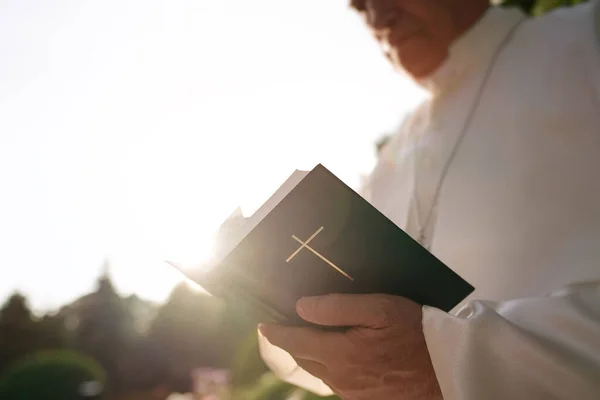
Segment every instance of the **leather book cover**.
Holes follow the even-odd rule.
[[[473,291],[473,287],[434,256],[322,165],[317,165],[207,274],[205,282],[198,282],[214,295],[242,303],[257,313],[257,318],[295,325],[304,324],[295,311],[295,304],[300,297],[336,293],[368,294],[378,293],[402,296],[421,304],[449,311]]]

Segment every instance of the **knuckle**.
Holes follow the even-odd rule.
[[[287,329],[280,329],[272,334],[272,335],[268,337],[269,341],[274,345],[279,347],[284,346],[285,346],[289,339],[290,334]]]
[[[380,323],[385,324],[390,322],[394,320],[396,315],[398,311],[399,306],[396,298],[386,295],[376,295],[374,303],[375,303],[375,311]]]

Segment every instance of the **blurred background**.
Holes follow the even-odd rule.
[[[320,162],[355,189],[376,163],[377,149],[404,116],[427,95],[402,75],[395,73],[346,0],[307,0],[295,2],[276,0],[79,1],[0,0],[0,303],[0,399],[35,399],[34,387],[52,387],[53,399],[97,398],[110,399],[270,399],[310,399],[310,395],[278,381],[267,371],[258,354],[255,326],[240,311],[226,305],[186,282],[164,260],[197,264],[210,254],[214,234],[222,221],[239,205],[248,216],[296,169],[309,169]],[[571,0],[508,0],[504,4],[517,5],[533,15],[581,1]]]

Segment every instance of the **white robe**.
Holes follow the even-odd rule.
[[[437,183],[465,124],[489,65],[497,57],[471,123],[450,165],[431,219],[425,227],[426,243],[434,254],[476,287],[476,291],[449,314],[424,306],[423,324],[427,345],[445,399],[600,399],[600,0],[593,2],[530,19],[515,9],[493,8],[453,46],[449,60],[425,83],[435,95],[407,118],[382,155],[365,188],[365,198],[416,239],[432,206]],[[321,394],[332,393],[322,382],[299,368],[288,354],[261,340],[261,352],[268,365],[284,380]],[[515,26],[511,40],[502,45]]]

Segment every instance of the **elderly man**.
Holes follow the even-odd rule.
[[[323,326],[351,326],[347,330],[337,331],[261,325],[261,352],[267,364],[285,380],[321,394],[334,392],[346,399],[596,399],[600,398],[600,162],[600,4],[598,0],[557,11],[538,18],[529,18],[516,9],[491,7],[487,0],[367,0],[355,3],[393,64],[431,91],[432,96],[405,121],[401,129],[385,147],[364,191],[371,203],[477,288],[474,294],[449,314],[404,299],[381,295],[334,295],[299,300],[297,308],[300,317]]]

